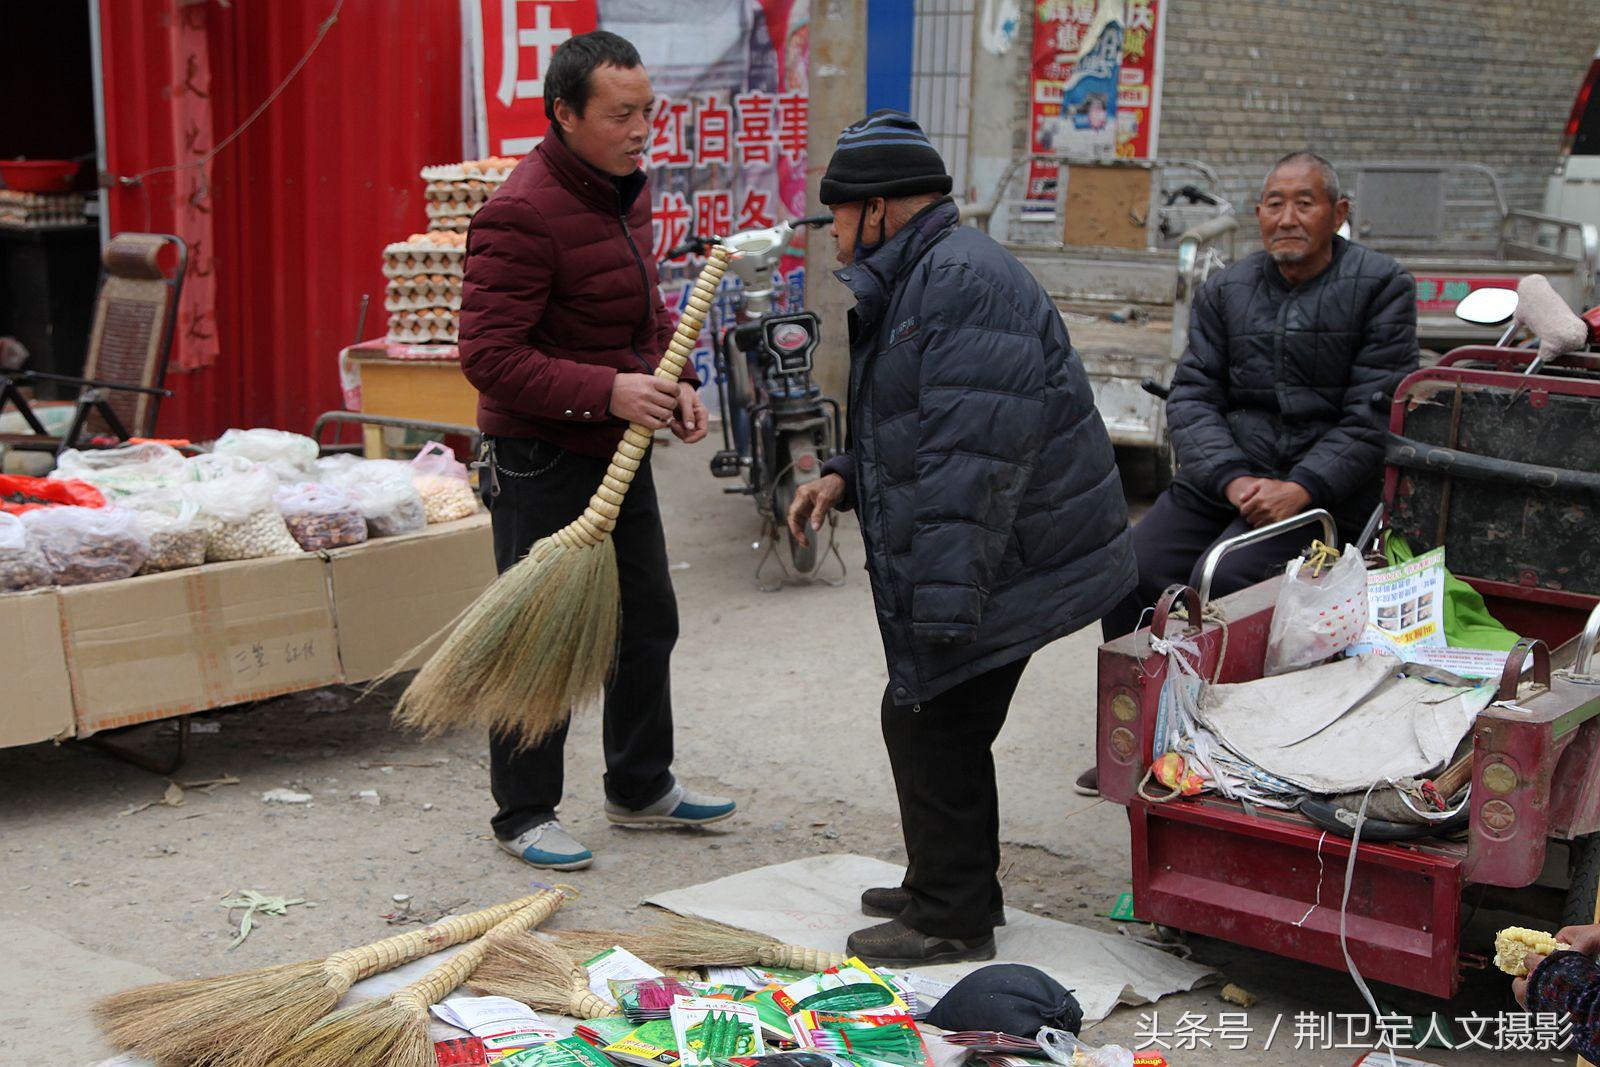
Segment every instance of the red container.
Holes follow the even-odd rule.
[[[0,162],[0,177],[7,189],[43,193],[52,193],[68,190],[79,169],[78,162],[63,160],[11,160]]]

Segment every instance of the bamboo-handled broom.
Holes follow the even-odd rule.
[[[566,898],[554,889],[461,916],[450,917],[427,927],[316,960],[286,964],[238,974],[148,985],[113,995],[96,1004],[95,1013],[110,1045],[164,1064],[183,1064],[187,1067],[258,1067],[299,1032],[332,1010],[355,982],[421,957],[480,936],[508,917],[528,915],[537,924],[555,912]]]
[[[267,1067],[435,1067],[437,1061],[429,1033],[429,1009],[465,981],[494,947],[537,926],[550,912],[537,904],[505,918],[477,940],[416,981],[383,998],[362,1002],[327,1014],[300,1031],[267,1061]]]
[[[647,457],[653,429],[632,423],[617,448],[605,476],[582,515],[558,532],[537,542],[521,561],[501,575],[463,615],[435,654],[423,665],[395,706],[396,720],[431,735],[453,728],[485,729],[532,745],[565,722],[574,708],[592,702],[604,688],[615,652],[619,610],[616,552],[610,537],[632,479]],[[714,247],[689,296],[676,331],[654,374],[676,383],[693,351],[732,253],[722,246]]]
[[[484,995],[505,996],[537,1009],[582,1019],[590,1019],[619,1014],[618,1009],[593,993],[589,988],[587,971],[569,951],[558,943],[530,934],[504,939],[494,946],[469,981],[469,989]]]
[[[846,955],[785,943],[773,937],[705,919],[671,914],[661,921],[636,933],[583,930],[565,930],[552,932],[556,940],[566,943],[578,959],[589,959],[608,948],[619,945],[659,970],[693,967],[726,966],[759,966],[815,972],[843,965]]]

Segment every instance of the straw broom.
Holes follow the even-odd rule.
[[[397,721],[431,735],[455,728],[484,729],[531,745],[565,723],[573,708],[590,702],[603,690],[615,653],[619,611],[617,563],[611,535],[632,478],[646,459],[653,430],[632,423],[619,444],[601,484],[581,516],[551,536],[538,541],[521,561],[501,575],[463,615],[437,652],[428,659],[402,695],[393,712]],[[673,337],[654,374],[675,383],[693,351],[732,252],[716,246],[695,283]]]
[[[303,1029],[266,1061],[267,1067],[436,1067],[437,1062],[429,1031],[429,1009],[465,981],[495,946],[538,925],[554,909],[538,904],[506,917],[480,938],[418,980],[384,997],[334,1011]]]
[[[118,1050],[132,1052],[159,1063],[178,1063],[200,1067],[258,1067],[299,1032],[333,1009],[355,982],[434,952],[476,938],[509,916],[527,913],[542,921],[562,906],[564,894],[549,889],[515,901],[443,920],[430,926],[355,949],[341,951],[322,959],[274,966],[250,972],[143,986],[110,996],[97,1004],[94,1012],[109,1043]]]
[[[618,1009],[593,993],[589,988],[587,971],[572,954],[559,944],[531,934],[508,938],[494,946],[469,981],[468,988],[483,995],[505,996],[534,1008],[583,1019],[619,1015]]]
[[[705,919],[669,914],[665,919],[637,933],[627,934],[587,930],[563,930],[552,933],[556,940],[567,943],[578,957],[587,959],[617,944],[658,969],[718,966],[757,966],[816,972],[843,965],[847,956],[785,943],[776,938]]]

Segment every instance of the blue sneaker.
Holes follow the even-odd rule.
[[[655,803],[641,810],[628,809],[608,800],[605,805],[606,818],[613,824],[635,826],[665,825],[696,826],[718,822],[730,817],[736,812],[736,803],[728,799],[699,794],[689,790],[680,784],[675,784],[669,792]]]
[[[587,868],[593,863],[593,853],[576,840],[555,820],[550,820],[531,829],[512,840],[498,839],[498,846],[532,866],[559,871],[569,871]]]

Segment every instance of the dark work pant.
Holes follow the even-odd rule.
[[[618,658],[604,700],[603,744],[606,767],[606,798],[635,810],[656,802],[672,788],[673,740],[669,661],[678,633],[677,605],[670,579],[664,534],[649,461],[640,468],[626,496],[613,537],[618,559],[621,607]],[[573,453],[534,439],[494,438],[492,442],[496,470],[483,472],[490,504],[496,562],[502,573],[521,559],[535,542],[577,518],[600,483],[609,461]],[[499,809],[491,823],[498,838],[510,839],[553,817],[564,789],[564,745],[568,728],[564,725],[544,741],[519,753],[512,739],[491,736],[491,790]]]
[[[1184,483],[1174,481],[1132,529],[1139,574],[1138,587],[1102,620],[1103,637],[1108,641],[1137,629],[1141,615],[1155,604],[1167,587],[1180,582],[1198,590],[1204,559],[1214,544],[1252,529],[1235,508],[1211,500]],[[1231,594],[1271,577],[1321,533],[1318,527],[1305,527],[1231,553],[1224,558],[1214,576],[1210,595],[1213,599]],[[1360,533],[1344,530],[1341,522],[1341,532],[1350,538]]]
[[[918,705],[896,706],[887,688],[882,703],[882,727],[896,786],[908,864],[903,884],[912,900],[901,919],[924,935],[966,940],[988,936],[992,929],[991,913],[1002,907],[1003,898],[998,876],[1000,857],[997,785],[992,746],[1001,729],[1028,657],[968,680]]]

